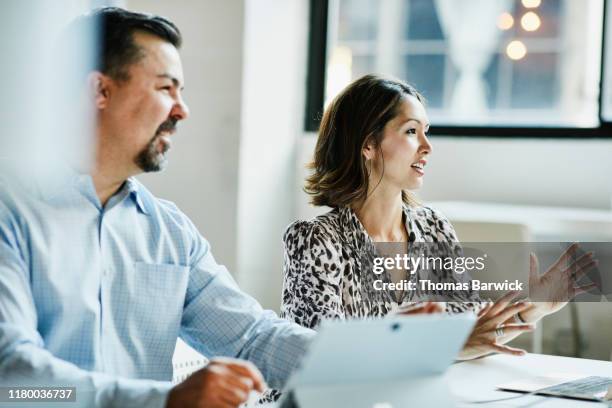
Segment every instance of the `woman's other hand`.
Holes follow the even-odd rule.
[[[517,296],[519,292],[514,291],[507,294],[494,303],[489,304],[482,309],[478,314],[478,319],[470,335],[458,357],[461,360],[471,359],[495,352],[513,355],[524,355],[525,351],[520,349],[509,347],[504,344],[522,333],[531,331],[535,329],[535,325],[531,324],[518,324],[512,323],[516,314],[525,310],[532,305],[526,302],[511,303],[512,299]]]
[[[445,302],[423,302],[421,303],[416,303],[411,305],[405,306],[401,306],[395,311],[395,315],[410,315],[429,314],[442,313],[445,309]]]

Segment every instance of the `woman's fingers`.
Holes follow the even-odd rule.
[[[580,247],[578,243],[574,243],[568,247],[560,256],[557,260],[551,267],[549,270],[557,269],[561,270],[565,269],[565,267],[575,254],[576,250]]]
[[[407,306],[401,306],[396,312],[396,314],[403,315],[431,314],[444,312],[443,302],[425,302]]]
[[[575,274],[571,278],[573,283],[577,282],[579,280],[591,270],[599,265],[599,261],[597,260],[593,260],[583,268],[582,268],[575,272]]]
[[[509,306],[490,321],[496,325],[496,326],[504,322],[516,314],[524,310],[525,310],[531,306],[530,302],[520,302]]]
[[[574,287],[573,292],[573,297],[583,293],[588,292],[593,289],[598,287],[597,284],[593,283],[592,284],[588,284],[583,286],[578,287]]]
[[[534,252],[530,252],[529,257],[530,262],[529,279],[529,283],[530,287],[531,287],[537,283],[539,279],[539,262],[537,257]]]
[[[589,261],[593,260],[594,251],[591,251],[587,253],[582,255],[578,258],[573,261],[565,270],[570,270],[573,268],[578,268],[582,267],[588,263]]]
[[[502,345],[495,343],[490,346],[493,350],[498,352],[500,353],[513,355],[517,356],[521,356],[526,354],[526,351],[521,349],[511,347],[506,345]]]
[[[477,315],[478,318],[480,318],[489,312],[490,308],[491,309],[493,305],[493,303],[488,302],[490,303],[485,304],[485,306],[481,308]]]
[[[435,302],[428,302],[424,305],[423,310],[424,308],[423,313],[429,314],[440,313],[444,311],[444,307],[439,303]]]
[[[577,264],[573,265],[564,271],[568,277],[574,280],[574,281],[578,280],[590,271],[594,267],[598,266],[599,262],[600,261],[592,259],[588,259],[580,265]]]
[[[508,305],[521,291],[510,291],[503,296],[495,302],[491,309],[487,314],[491,316],[495,316],[505,309]]]
[[[510,334],[527,332],[535,330],[535,325],[531,324],[504,324],[506,325],[501,325],[489,331],[493,332],[497,332],[497,330],[501,330],[504,336]]]

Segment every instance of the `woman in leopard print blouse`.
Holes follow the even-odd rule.
[[[340,207],[309,221],[297,221],[288,228],[284,236],[285,256],[283,301],[281,315],[290,318],[299,324],[311,328],[316,328],[322,319],[330,318],[367,317],[382,317],[397,309],[414,303],[416,299],[429,298],[418,290],[403,292],[400,299],[394,291],[374,290],[373,280],[379,278],[372,273],[371,259],[363,254],[377,254],[376,245],[360,221],[354,210],[349,207]],[[414,207],[403,205],[402,210],[408,236],[408,244],[425,243],[456,243],[457,239],[451,224],[439,213],[427,207]],[[447,311],[453,313],[480,309],[481,301],[471,294],[444,304]],[[453,279],[449,270],[447,275],[440,280]],[[426,278],[418,274],[414,274],[412,280]]]
[[[332,207],[331,211],[309,221],[298,221],[289,226],[284,236],[284,284],[282,298],[281,315],[309,328],[316,328],[323,319],[335,318],[380,317],[421,298],[419,291],[375,290],[372,260],[379,251],[378,242],[392,242],[404,247],[399,252],[408,253],[420,244],[429,250],[437,245],[436,253],[456,254],[461,251],[455,231],[447,219],[436,210],[420,205],[408,191],[417,189],[423,184],[424,168],[432,150],[427,134],[429,123],[423,104],[423,97],[411,86],[399,81],[368,75],[351,84],[335,98],[323,116],[311,169],[314,173],[307,179],[305,191],[310,194],[314,205]],[[557,310],[561,306],[544,303],[512,302],[512,292],[494,304],[481,302],[475,293],[464,291],[446,295],[446,311],[450,313],[472,311],[480,315],[460,357],[470,358],[493,352],[499,352],[519,355],[525,352],[504,344],[524,331],[533,330],[533,324],[543,316]],[[381,277],[388,282],[423,279],[422,270],[409,277],[405,270],[384,272]],[[447,282],[458,279],[470,279],[451,270],[432,270],[426,279]]]

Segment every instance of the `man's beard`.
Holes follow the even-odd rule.
[[[165,166],[167,162],[166,153],[170,148],[167,144],[163,143],[163,150],[160,152],[157,147],[159,140],[163,133],[171,133],[175,131],[177,120],[172,118],[162,123],[159,127],[154,136],[143,150],[136,156],[135,161],[136,165],[144,172],[154,172],[162,170]]]

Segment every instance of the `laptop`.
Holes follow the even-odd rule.
[[[612,377],[594,376],[589,376],[574,374],[550,374],[550,375],[534,377],[524,380],[520,380],[500,385],[497,388],[504,391],[520,392],[539,395],[560,397],[602,402],[612,400]]]
[[[396,316],[373,320],[326,321],[320,326],[318,334],[299,366],[290,378],[279,403],[281,407],[319,408],[345,406],[358,407],[391,407],[404,406],[408,403],[421,407],[454,406],[442,375],[458,354],[477,319],[474,314],[464,313],[457,315]]]

